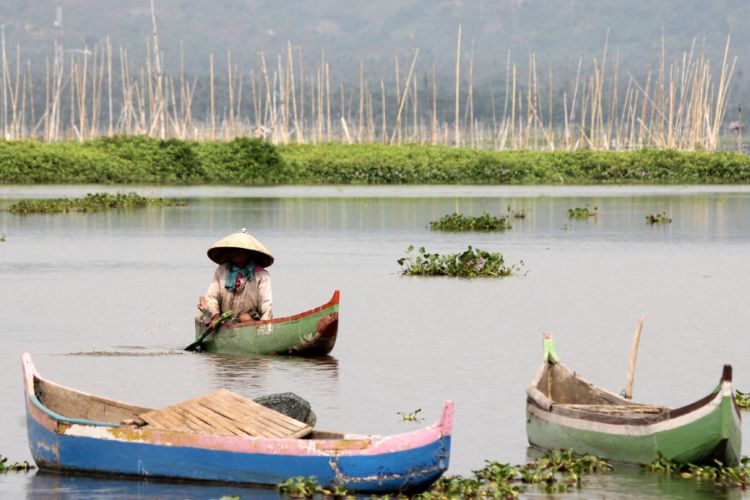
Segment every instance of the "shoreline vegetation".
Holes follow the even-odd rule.
[[[227,141],[187,141],[176,139],[159,140],[140,136],[115,136],[80,142],[0,141],[0,184],[150,184],[173,185],[226,184],[242,185],[311,184],[476,184],[480,185],[645,184],[750,184],[750,155],[730,152],[682,151],[667,149],[645,149],[625,152],[581,150],[573,152],[503,151],[410,144],[402,145],[362,144],[274,145],[259,139],[243,137]]]

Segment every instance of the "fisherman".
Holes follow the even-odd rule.
[[[223,312],[234,311],[234,319],[241,323],[256,320],[272,320],[272,295],[270,274],[264,269],[274,263],[274,258],[267,248],[243,228],[241,231],[232,234],[213,244],[207,251],[208,257],[219,265],[206,293],[205,309],[210,317],[208,324],[212,327],[218,320]]]

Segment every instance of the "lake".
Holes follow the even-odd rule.
[[[637,187],[289,187],[267,188],[189,187],[0,186],[0,209],[20,198],[70,196],[93,192],[135,191],[142,195],[178,197],[189,201],[185,207],[114,211],[90,214],[0,215],[0,296],[4,326],[0,344],[2,455],[13,461],[31,460],[26,439],[20,360],[22,352],[30,352],[43,377],[91,393],[148,406],[165,406],[223,387],[249,397],[290,390],[311,401],[320,429],[375,434],[406,432],[436,420],[446,399],[456,403],[450,474],[468,474],[490,460],[522,464],[529,455],[525,431],[525,388],[536,372],[542,357],[542,332],[552,332],[562,362],[596,384],[617,392],[624,388],[633,333],[638,317],[646,315],[635,377],[634,400],[678,407],[708,394],[718,384],[723,363],[733,363],[736,388],[750,391],[750,307],[750,186]],[[273,251],[276,261],[271,268],[276,318],[324,304],[336,289],[342,290],[339,338],[330,357],[319,359],[201,355],[181,350],[194,339],[193,321],[198,297],[204,293],[216,267],[205,255],[211,243],[244,227]],[[237,494],[275,498],[276,490],[53,475],[35,472],[0,475],[0,498],[112,497],[211,498]],[[508,264],[523,262],[523,275],[502,279],[401,277],[397,262],[410,244],[440,253],[454,253],[471,246],[502,253]],[[687,480],[646,475],[636,467],[616,466],[614,473],[586,479],[579,495],[587,497],[648,496],[709,498],[741,496]],[[429,222],[451,212],[505,214],[509,208],[527,213],[503,233],[442,233],[429,230]],[[568,208],[597,207],[598,215],[587,220],[568,220]],[[674,220],[671,224],[649,226],[643,217],[664,211]],[[424,421],[406,423],[398,413],[419,410]]]

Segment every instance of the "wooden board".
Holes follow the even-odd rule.
[[[307,424],[270,409],[225,389],[221,389],[196,398],[160,409],[140,414],[139,418],[146,422],[148,427],[165,430],[170,430],[206,434],[272,438],[300,438],[312,433],[312,428]]]
[[[654,405],[640,405],[636,404],[630,405],[608,405],[586,404],[555,404],[554,406],[570,409],[602,413],[639,413],[654,414],[661,413],[668,410],[666,408]]]

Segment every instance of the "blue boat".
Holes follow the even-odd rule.
[[[107,399],[65,387],[44,379],[38,374],[29,354],[23,354],[23,367],[29,447],[39,469],[52,471],[223,482],[276,485],[295,477],[314,477],[321,486],[341,486],[351,491],[383,493],[419,491],[427,488],[443,474],[449,463],[453,413],[453,402],[446,401],[442,415],[433,425],[412,432],[388,436],[358,435],[316,431],[305,424],[263,407],[249,422],[250,411],[233,414],[233,409],[254,403],[228,391],[220,391],[162,409],[147,408]],[[189,412],[192,407],[199,418]]]

